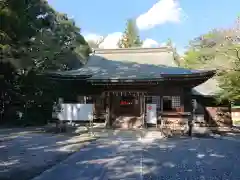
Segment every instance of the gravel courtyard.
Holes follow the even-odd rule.
[[[236,180],[240,179],[240,170],[239,172],[240,157],[239,148],[240,150],[239,137],[235,137],[234,139],[204,138],[187,138],[157,139],[153,137],[157,135],[141,136],[125,136],[115,134],[115,135],[103,137],[77,152],[61,163],[48,170],[33,180],[53,180],[57,179],[72,180],[91,180],[136,179],[136,180],[140,179],[153,180],[157,179],[166,180],[181,180],[185,179],[194,180]]]
[[[36,176],[40,173],[56,164],[65,159],[74,152],[78,151],[82,146],[87,144],[92,138],[87,134],[83,134],[79,136],[74,136],[58,135],[47,133],[32,132],[28,130],[1,130],[0,135],[0,180],[25,180],[30,179]]]

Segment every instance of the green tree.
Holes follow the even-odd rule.
[[[8,62],[20,68],[39,67],[44,64],[45,68],[49,64],[63,63],[61,57],[66,53],[75,53],[86,59],[90,51],[90,49],[86,41],[80,34],[80,28],[76,27],[74,21],[68,18],[67,15],[56,12],[53,8],[51,8],[45,0],[20,1],[8,0],[2,0],[0,4],[1,25],[0,29],[1,43],[0,41],[1,55],[1,61]],[[53,66],[48,67],[53,69]],[[49,61],[56,61],[53,63]]]
[[[24,76],[23,66],[30,63],[32,61],[28,56],[30,47],[29,44],[29,40],[37,34],[41,29],[51,27],[52,9],[43,1],[36,0],[30,1],[24,1],[4,0],[0,2],[0,13],[1,19],[0,34],[1,38],[0,45],[1,56],[0,61],[0,74],[4,77],[1,81],[1,91],[0,89],[1,97],[0,101],[1,103],[1,119],[3,118],[8,119],[8,115],[15,114],[17,110],[15,108],[16,104],[19,104],[19,99],[24,96],[20,90],[20,76]]]
[[[136,24],[135,20],[134,19],[130,19],[128,20],[127,21],[126,28],[124,32],[122,37],[121,38],[118,43],[118,46],[121,48],[126,48],[137,47],[141,47],[142,43],[142,40],[141,42],[140,38]]]
[[[68,65],[74,62],[72,61],[77,61],[85,63],[91,50],[84,38],[79,33],[81,28],[76,27],[74,21],[69,19],[65,14],[56,13],[55,22],[53,25],[51,30],[47,29],[44,29],[39,33],[34,38],[31,42],[31,50],[30,57],[35,59],[33,67],[39,71],[51,69],[71,69],[72,67]]]
[[[37,34],[40,29],[45,27],[49,27],[51,22],[52,14],[51,9],[45,2],[41,0],[25,1],[3,0],[0,3],[0,7],[1,23],[0,32],[1,40],[0,44],[1,52],[1,61],[7,62],[11,62],[15,66],[20,65],[25,62],[20,61],[22,56],[25,56],[28,48],[28,42],[30,38]],[[27,61],[26,59],[22,61]]]
[[[51,112],[51,105],[55,95],[45,88],[52,87],[46,81],[42,81],[36,74],[43,71],[50,70],[61,70],[73,68],[77,62],[80,64],[85,63],[91,50],[83,37],[80,33],[80,28],[76,27],[74,21],[70,19],[64,14],[56,12],[53,8],[48,5],[47,1],[43,0],[22,1],[8,0],[1,0],[0,5],[1,24],[0,31],[1,40],[0,43],[1,56],[0,63],[0,87],[1,85],[0,97],[1,119],[16,119],[11,116],[19,111],[23,112],[24,116],[32,114],[41,119],[42,115],[47,114],[46,109]],[[36,118],[29,118],[32,120]]]
[[[220,99],[226,99],[226,98],[233,102],[239,101],[240,99],[240,18],[239,16],[234,27],[223,32],[225,36],[225,43],[221,45],[221,46],[218,51],[224,56],[227,57],[230,62],[230,66],[226,68],[226,66],[221,70],[219,74],[220,74],[219,82],[221,89],[222,89],[220,93],[219,92]]]
[[[221,92],[218,92],[219,100],[223,100],[227,99],[231,101],[239,100],[240,80],[240,47],[239,45],[240,41],[239,36],[240,38],[239,17],[235,25],[235,26],[227,29],[213,30],[210,32],[197,38],[190,42],[189,50],[186,53],[184,57],[184,66],[191,68],[200,68],[211,69],[215,68],[218,72],[216,78],[218,79],[220,88],[222,89]]]

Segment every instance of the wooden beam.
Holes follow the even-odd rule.
[[[146,94],[146,92],[131,91],[125,91],[115,90],[117,91],[113,90],[115,91],[105,91],[105,94],[109,95],[124,96],[130,95],[137,96]]]

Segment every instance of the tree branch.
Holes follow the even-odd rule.
[[[240,49],[236,48],[235,51],[236,49],[236,56],[239,62],[240,62],[240,51],[239,53]]]

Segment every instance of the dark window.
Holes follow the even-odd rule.
[[[166,96],[164,97],[163,98],[163,111],[167,111],[172,110],[172,101],[171,96]]]
[[[63,103],[71,104],[78,103],[78,102],[75,96],[67,96],[69,97],[64,97],[63,99]]]
[[[180,96],[163,96],[163,111],[170,111],[175,109],[181,107],[181,101]]]

